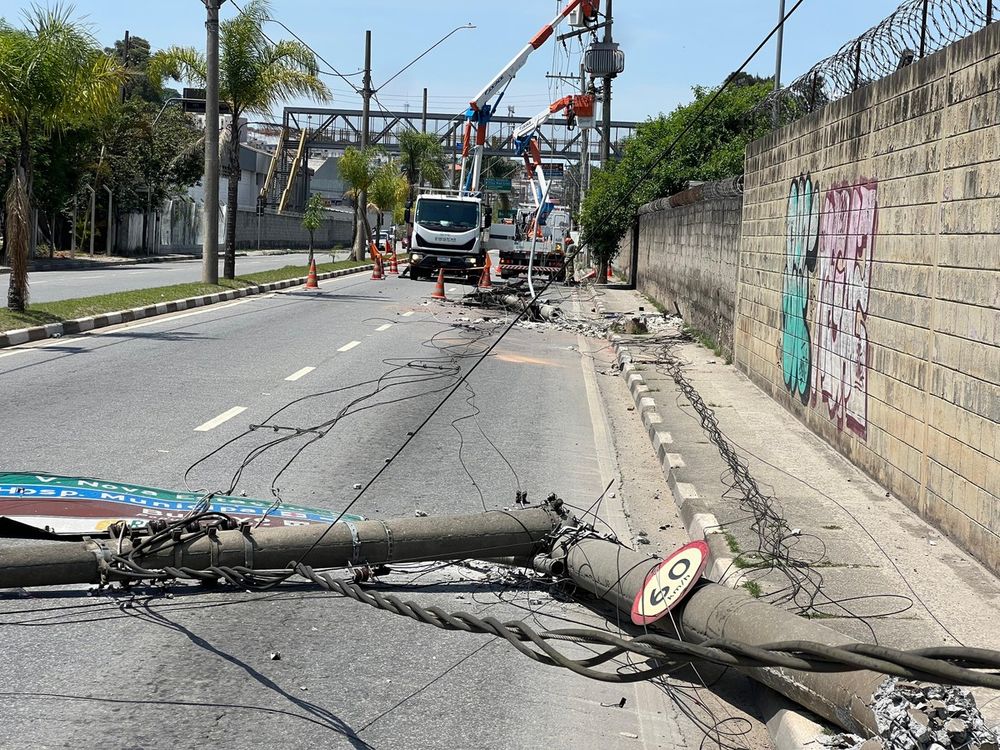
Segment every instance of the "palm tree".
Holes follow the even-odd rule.
[[[289,98],[308,97],[320,102],[330,101],[330,90],[318,77],[319,69],[316,57],[309,48],[299,42],[282,40],[273,43],[263,34],[262,25],[271,19],[269,0],[250,0],[238,15],[220,24],[220,40],[219,85],[220,99],[226,101],[232,110],[228,134],[228,189],[223,277],[230,279],[235,278],[236,224],[240,174],[239,153],[239,119],[245,114],[268,115],[275,104]],[[150,68],[154,76],[190,81],[203,85],[206,79],[207,65],[204,54],[192,48],[172,47],[154,55]]]
[[[400,159],[408,185],[409,199],[414,200],[416,187],[425,182],[438,189],[443,184],[445,172],[445,160],[443,148],[434,134],[418,132],[414,130],[406,130],[399,135]]]
[[[353,244],[355,260],[365,260],[369,238],[364,237],[367,221],[365,217],[366,206],[360,206],[360,196],[367,193],[373,182],[383,160],[383,153],[379,148],[371,147],[361,150],[349,147],[340,159],[338,166],[341,179],[350,187],[347,193],[356,203],[357,229]]]
[[[33,8],[26,13],[26,28],[15,29],[0,18],[0,121],[16,130],[18,141],[18,160],[5,196],[7,231],[6,253],[11,269],[8,293],[8,308],[23,312],[28,302],[28,252],[32,183],[31,136],[36,132],[50,134],[92,121],[107,112],[117,100],[124,73],[117,61],[105,54],[86,28],[70,19],[71,10],[57,5],[51,9]]]
[[[388,161],[377,167],[372,180],[368,189],[370,204],[377,212],[377,221],[376,231],[381,232],[383,213],[392,213],[395,218],[407,199],[410,190],[410,186],[405,176],[400,173],[399,164],[395,161]]]

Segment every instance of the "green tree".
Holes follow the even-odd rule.
[[[315,56],[309,48],[299,42],[282,40],[273,43],[265,36],[262,26],[271,19],[270,3],[266,0],[250,0],[238,15],[220,24],[220,98],[230,105],[232,114],[228,132],[228,189],[223,276],[229,279],[235,278],[236,225],[239,181],[241,172],[239,161],[239,120],[245,114],[268,115],[275,104],[290,98],[307,97],[324,103],[332,97],[328,87],[318,78],[319,68]],[[207,65],[204,54],[191,48],[172,47],[153,56],[150,67],[155,79],[165,77],[205,84]]]
[[[124,84],[125,99],[139,98],[145,101],[162,105],[168,98],[180,96],[179,92],[171,88],[164,88],[161,80],[156,80],[149,76],[149,68],[152,57],[151,45],[145,38],[138,36],[129,36],[127,51],[124,39],[116,41],[113,47],[105,48],[105,53],[122,61],[127,73],[127,78]]]
[[[637,209],[645,203],[683,190],[689,181],[708,181],[740,175],[744,168],[744,157],[747,144],[770,131],[770,113],[756,110],[772,88],[769,80],[741,73],[666,156],[666,150],[696,117],[706,101],[717,89],[697,86],[693,90],[695,101],[640,124],[635,135],[625,141],[621,160],[594,170],[589,191],[585,198],[580,219],[583,238],[601,264],[599,278],[604,279],[607,265],[617,254],[619,243],[633,222]]]
[[[375,171],[368,189],[369,204],[376,212],[376,233],[381,231],[384,213],[393,213],[394,221],[398,219],[409,194],[410,186],[405,175],[401,174],[398,162],[391,160],[379,165]]]
[[[380,167],[384,160],[384,153],[379,148],[371,147],[361,150],[349,146],[339,161],[339,172],[342,179],[349,187],[346,195],[354,201],[356,213],[358,217],[356,233],[353,243],[355,260],[363,260],[367,254],[368,238],[364,237],[367,221],[365,216],[366,206],[361,207],[359,197],[369,190]]]
[[[165,200],[179,198],[187,187],[194,184],[201,178],[204,168],[204,134],[191,117],[176,107],[169,107],[160,113],[160,106],[136,95],[124,103],[118,104],[104,120],[100,135],[103,156],[96,171],[99,178],[111,189],[117,214],[135,212],[144,214],[144,244],[147,236],[146,228],[151,208],[161,206]]]
[[[17,29],[0,19],[0,121],[9,125],[17,132],[17,163],[5,195],[7,238],[6,252],[11,268],[8,295],[8,308],[23,312],[28,302],[27,261],[33,173],[31,138],[33,132],[54,133],[92,121],[108,111],[116,100],[124,77],[121,65],[104,53],[84,25],[72,20],[68,9],[58,6],[51,9],[33,8],[26,13],[26,27]]]
[[[314,259],[314,233],[321,225],[325,204],[323,198],[318,194],[312,194],[306,204],[302,222],[303,227],[309,232],[309,257],[308,262],[310,267]]]
[[[411,201],[415,198],[416,188],[424,183],[439,189],[443,185],[445,173],[445,160],[444,151],[436,135],[408,129],[399,135],[400,159],[408,186],[408,196]]]

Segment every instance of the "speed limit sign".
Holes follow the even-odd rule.
[[[705,542],[700,540],[689,543],[674,552],[648,574],[642,589],[635,598],[631,613],[632,622],[637,625],[647,625],[663,617],[687,595],[700,578],[708,559],[709,549]]]

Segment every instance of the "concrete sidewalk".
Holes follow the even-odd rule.
[[[995,647],[1000,643],[1000,581],[807,429],[721,357],[682,336],[679,319],[659,332],[643,336],[617,336],[614,345],[636,405],[635,415],[650,436],[689,536],[709,538],[715,559],[709,575],[800,615],[823,620],[823,624],[859,640],[901,648],[948,645]],[[604,314],[656,314],[654,306],[633,290],[608,289],[599,293],[596,308]],[[1000,692],[973,690],[988,726],[1000,725]],[[714,443],[713,416],[725,440],[735,448],[739,463],[725,461]],[[679,387],[667,362],[673,357],[693,390]],[[700,396],[706,408],[700,415],[693,404]]]

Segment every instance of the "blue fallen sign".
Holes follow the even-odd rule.
[[[98,535],[106,533],[113,522],[124,521],[132,526],[143,525],[153,520],[178,521],[198,509],[227,514],[239,520],[259,521],[262,527],[283,527],[331,523],[339,517],[339,512],[242,497],[215,495],[209,497],[195,493],[182,493],[139,485],[92,478],[26,473],[0,473],[0,519],[58,536]],[[346,521],[361,520],[360,516],[346,514],[340,519]]]

